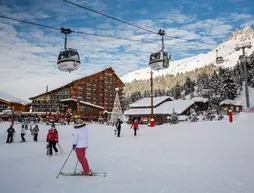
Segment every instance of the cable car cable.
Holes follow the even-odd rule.
[[[84,9],[92,12],[106,17],[112,19],[126,24],[143,30],[157,35],[161,35],[157,32],[153,31],[149,29],[144,28],[134,24],[128,22],[123,20],[106,14],[92,9],[78,4],[67,0],[62,0],[65,1],[67,3],[71,4]],[[185,40],[189,42],[193,41],[195,40],[191,40],[183,38],[179,38],[172,36],[167,35],[165,34],[166,37],[168,37],[176,39]]]
[[[138,26],[134,24],[132,24],[128,22],[121,19],[116,18],[112,16],[108,15],[98,11],[96,11],[90,8],[77,4],[67,0],[62,0],[65,1],[67,3],[74,5],[81,8],[85,9],[94,13],[96,13],[100,15],[104,16],[117,21],[124,23],[137,28],[144,30],[151,33],[158,34],[158,33],[148,29]]]
[[[121,40],[132,41],[138,42],[146,44],[157,44],[157,43],[146,41],[137,40],[124,38],[119,37],[115,36],[111,36],[105,35],[96,34],[84,32],[74,31],[70,31],[73,33],[88,35],[93,36],[101,37],[105,38],[109,38]],[[36,23],[23,20],[21,20],[5,16],[0,15],[0,18],[2,18],[11,20],[20,22],[29,24],[33,25],[47,28],[56,30],[61,31],[61,28],[58,28],[46,25]]]
[[[50,26],[45,25],[32,22],[24,21],[26,20],[21,20],[5,16],[0,15],[1,18],[7,19],[20,22],[29,24],[38,26],[47,28],[52,29],[59,30],[60,32],[60,28],[58,28]]]

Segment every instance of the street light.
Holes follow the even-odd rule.
[[[47,94],[46,98],[45,96],[46,104],[46,117],[47,115],[48,107],[48,103],[50,99],[50,96]]]
[[[80,102],[82,98],[83,97],[78,95],[77,98],[77,113],[78,117],[80,113]]]

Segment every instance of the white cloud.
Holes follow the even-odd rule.
[[[243,14],[236,13],[232,13],[231,15],[230,13],[229,19],[231,19],[233,21],[245,20],[248,19],[253,18],[253,16],[248,14],[242,13]]]
[[[225,25],[221,25],[217,26],[212,29],[210,35],[211,33],[211,36],[221,37],[225,37],[225,35],[227,35],[231,32],[232,32],[233,27],[230,25],[229,25],[223,24]]]
[[[171,10],[168,14],[167,19],[163,21],[169,22],[167,23],[172,23],[174,22],[182,24],[183,23],[188,23],[193,21],[196,20],[196,15],[194,14],[189,14],[189,15],[179,12],[181,11],[175,10]]]
[[[240,26],[242,28],[246,26],[254,26],[254,20],[250,20],[252,21],[249,21],[245,23]]]

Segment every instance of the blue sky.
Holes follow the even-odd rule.
[[[59,72],[56,65],[57,54],[63,49],[64,36],[60,32],[26,24],[0,19],[0,47],[2,55],[0,59],[0,65],[2,73],[0,79],[0,89],[25,99],[44,91],[47,84],[51,88],[63,84],[71,80],[102,70],[107,67],[112,66],[116,73],[120,76],[140,68],[148,67],[149,54],[160,49],[160,37],[150,33],[90,12],[60,0],[1,0],[0,5],[1,15],[12,17],[57,27],[68,27],[74,30],[140,40],[156,42],[152,44],[144,44],[130,41],[109,39],[71,33],[68,39],[68,47],[75,48],[79,51],[82,63],[79,70],[71,73]],[[186,0],[115,0],[71,0],[77,3],[105,13],[154,31],[164,29],[171,38],[165,36],[165,48],[168,52],[172,52],[172,59],[176,60],[198,54],[205,53],[214,48],[221,42],[227,40],[230,35],[236,28],[240,29],[247,25],[254,27],[254,0],[198,0],[194,1]],[[35,87],[31,82],[35,83]]]

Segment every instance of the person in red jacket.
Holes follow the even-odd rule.
[[[52,147],[57,155],[58,149],[56,147],[56,143],[58,143],[58,134],[57,130],[53,127],[51,127],[51,128],[48,132],[47,136],[47,140],[49,148],[49,156],[52,156]]]
[[[131,126],[130,128],[131,130],[133,126],[134,131],[134,135],[135,137],[137,133],[136,132],[138,128],[139,130],[138,121],[138,120],[135,120]]]

